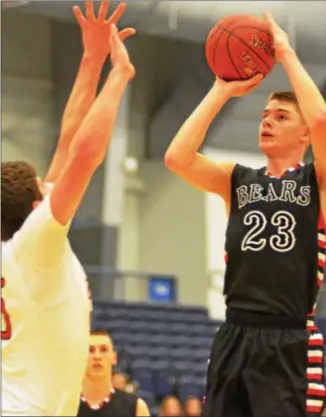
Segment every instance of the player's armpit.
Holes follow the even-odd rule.
[[[151,416],[148,408],[146,403],[145,403],[143,399],[139,398],[137,399],[136,416],[137,417],[149,417]]]
[[[69,155],[69,159],[56,182],[50,195],[52,212],[56,220],[63,225],[70,221],[75,214],[96,169],[101,165],[105,158],[106,152],[111,139],[120,103],[131,78],[131,74],[128,68],[118,66],[112,69],[101,91],[74,138],[72,142]],[[119,40],[122,51],[128,58],[127,52]]]
[[[69,160],[56,183],[50,195],[50,202],[53,215],[57,222],[63,225],[72,219],[86,191],[90,181],[95,171],[100,164],[99,162],[94,163],[91,159],[87,163],[87,155],[77,155],[74,157],[69,159]]]
[[[192,162],[186,166],[178,166],[178,164],[173,161],[165,160],[167,167],[186,181],[197,188],[205,191],[214,193],[222,197],[227,204],[230,202],[231,180],[231,176],[236,163],[224,163],[212,161],[212,160],[201,154],[197,153]]]
[[[323,214],[325,219],[326,219],[326,163],[325,161],[321,163],[320,160],[316,160],[314,164],[319,188],[320,201]]]
[[[311,126],[309,126],[309,136],[311,140],[312,149],[315,161],[317,161],[318,169],[316,165],[316,169],[320,171],[318,175],[326,176],[326,115],[318,120]]]

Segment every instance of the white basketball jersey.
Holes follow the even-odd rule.
[[[46,393],[47,415],[56,416],[73,416],[77,415],[79,405],[83,379],[85,374],[89,347],[90,321],[90,313],[87,284],[84,271],[76,257],[73,255],[72,251],[67,249],[65,265],[61,273],[66,275],[66,285],[63,297],[52,306],[42,309],[41,316],[44,346],[47,358],[45,383]]]
[[[52,215],[48,197],[36,208],[26,221],[20,231],[15,234],[14,238],[2,245],[2,290],[1,301],[2,323],[2,416],[73,416],[77,414],[81,390],[81,386],[87,362],[89,337],[90,311],[87,282],[83,268],[72,251],[66,236],[69,225],[65,227],[58,224]],[[57,264],[44,268],[49,253],[59,260]]]
[[[2,359],[2,393],[1,416],[8,416],[33,416],[44,416],[46,407],[43,387],[44,368],[42,360],[43,353],[40,320],[37,307],[31,298],[28,288],[22,278],[21,272],[14,259],[11,242],[2,245],[1,314],[2,318],[1,337]]]

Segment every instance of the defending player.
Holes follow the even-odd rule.
[[[1,280],[2,346],[2,385],[1,416],[72,416],[77,414],[82,381],[86,367],[89,341],[89,303],[84,271],[70,247],[67,235],[71,221],[96,170],[104,160],[110,141],[120,103],[129,81],[134,77],[135,72],[125,48],[118,35],[117,30],[111,23],[117,20],[124,10],[124,5],[120,6],[110,21],[106,21],[108,2],[101,3],[98,19],[95,19],[92,3],[86,2],[86,19],[78,8],[75,11],[83,33],[84,54],[78,76],[64,116],[58,149],[46,180],[53,183],[52,191],[45,196],[45,184],[41,182],[32,166],[24,162],[6,162],[1,165],[2,276]],[[95,101],[96,86],[101,67],[110,52],[112,69],[100,93]],[[135,30],[128,30],[127,34],[132,34]]]
[[[244,95],[259,84],[261,76],[242,82],[224,82],[218,79],[204,99],[178,132],[166,153],[165,160],[167,167],[196,187],[220,195],[224,200],[229,218],[226,236],[227,263],[224,289],[227,304],[226,321],[217,333],[212,350],[208,373],[206,405],[203,416],[208,417],[302,417],[308,415],[320,415],[325,394],[322,372],[323,361],[322,340],[310,316],[306,332],[307,315],[313,311],[318,289],[325,269],[325,226],[322,213],[326,214],[326,105],[319,91],[303,67],[289,43],[286,34],[268,14],[267,19],[274,39],[276,58],[284,67],[295,93],[277,92],[269,96],[259,129],[259,146],[267,158],[267,168],[253,169],[234,163],[217,163],[198,153],[210,124],[224,104],[232,97]],[[315,161],[307,165],[301,163],[310,141],[314,152]]]

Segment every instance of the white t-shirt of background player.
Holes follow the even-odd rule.
[[[87,362],[89,337],[90,313],[88,290],[85,272],[71,249],[67,236],[69,225],[62,226],[53,217],[50,205],[50,195],[34,210],[14,237],[3,245],[2,260],[2,275],[6,281],[1,300],[5,303],[6,318],[10,318],[11,338],[2,341],[2,415],[31,415],[72,416],[77,414],[82,382]]]

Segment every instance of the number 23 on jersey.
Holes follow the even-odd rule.
[[[268,243],[272,249],[278,252],[287,252],[293,249],[295,245],[296,239],[294,232],[296,224],[296,221],[293,215],[289,212],[281,210],[274,213],[270,220],[270,222],[276,232],[267,240],[264,236],[263,238],[265,229],[268,223],[268,220],[262,212],[254,210],[247,213],[243,219],[245,226],[250,227],[242,242],[241,247],[242,251],[250,250],[255,252],[260,251],[265,248]]]
[[[12,334],[12,330],[10,317],[8,312],[6,308],[5,302],[1,294],[1,322],[2,320],[1,327],[1,340],[8,340],[11,338]],[[2,292],[6,284],[6,282],[5,278],[1,277],[1,290]]]

